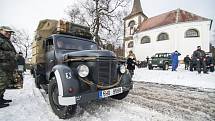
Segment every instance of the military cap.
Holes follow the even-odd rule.
[[[3,30],[9,32],[13,32],[14,34],[14,32],[10,27],[6,26],[0,26],[0,30]]]

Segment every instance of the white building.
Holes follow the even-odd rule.
[[[209,53],[210,29],[211,31],[212,20],[205,18],[183,10],[179,9],[174,10],[166,13],[161,14],[157,16],[149,18],[144,14],[143,14],[140,2],[140,0],[134,0],[132,12],[128,16],[124,18],[125,33],[124,34],[125,58],[129,51],[133,50],[136,55],[137,60],[141,60],[141,61],[145,60],[148,55],[150,57],[156,53],[163,52],[172,52],[176,50],[182,54],[179,59],[181,60],[187,55],[191,56],[194,50],[200,45],[203,50]]]

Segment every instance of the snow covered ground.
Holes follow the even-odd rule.
[[[159,69],[149,70],[146,68],[142,68],[136,69],[134,75],[133,80],[137,81],[152,82],[162,84],[169,84],[187,86],[191,87],[204,88],[211,88],[215,89],[215,72],[210,73],[210,72],[207,74],[200,73],[202,74],[198,74],[197,71],[192,72],[187,70],[184,70],[184,65],[180,65],[176,72],[172,72],[171,69],[170,69],[166,71]]]
[[[34,80],[31,75],[30,76],[28,72],[25,76],[24,81],[24,88],[22,89],[15,89],[7,90],[5,96],[6,99],[13,99],[13,102],[9,104],[11,105],[8,107],[0,109],[0,121],[60,121],[57,116],[54,115],[49,105],[46,101],[47,97],[44,98],[41,93],[40,90],[35,87]],[[78,115],[73,118],[69,120],[72,121],[126,121],[147,121],[158,120],[163,121],[174,120],[174,118],[172,118],[152,110],[139,107],[138,105],[128,103],[128,102],[115,101],[115,100],[108,99],[106,100],[85,105],[84,109],[83,109],[79,107]]]
[[[207,89],[211,91],[207,92],[190,89],[185,87],[157,84],[156,83],[170,84],[182,85],[187,86],[205,88],[215,88],[215,73],[205,74],[197,74],[197,72],[193,72],[185,71],[180,67],[177,72],[166,71],[160,70],[149,70],[144,68],[142,69],[138,69],[135,71],[134,80],[140,82],[135,82],[134,89],[130,93],[124,100],[118,101],[111,99],[107,99],[100,101],[95,101],[82,105],[78,107],[77,114],[71,119],[69,121],[135,121],[204,121],[211,121],[215,120],[215,115],[212,113],[215,112],[215,89]],[[4,108],[0,109],[0,121],[61,121],[52,111],[48,102],[47,95],[44,94],[43,91],[36,88],[34,82],[34,78],[27,72],[24,77],[24,89],[15,89],[7,90],[5,96],[6,99],[13,99],[13,101],[9,107]],[[150,83],[151,82],[157,82],[155,83]]]

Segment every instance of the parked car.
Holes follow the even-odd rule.
[[[171,57],[171,53],[157,53],[149,59],[148,67],[150,71],[151,70],[155,67],[158,67],[163,69],[164,70],[168,70],[169,68],[170,65],[171,67],[171,61],[172,63]]]

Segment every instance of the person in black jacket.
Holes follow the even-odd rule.
[[[210,71],[210,72],[214,72],[214,60],[211,54],[212,53],[208,53],[208,55],[206,55],[206,63],[207,69],[211,70]]]
[[[189,70],[188,69],[190,62],[191,59],[190,58],[188,54],[184,59],[185,69],[185,70]]]
[[[23,53],[21,52],[19,52],[16,58],[18,70],[17,68],[17,74],[16,81],[14,85],[15,88],[22,88],[23,86],[23,72],[26,71],[25,64],[25,60],[23,56]]]
[[[134,74],[134,72],[136,63],[136,59],[135,54],[131,51],[129,51],[129,55],[127,57],[127,68],[129,71],[131,75],[131,78]]]
[[[206,73],[207,73],[206,64],[206,55],[205,51],[201,50],[201,46],[197,46],[197,51],[196,49],[193,53],[193,60],[196,61],[197,65],[197,69],[198,73],[201,73],[201,67],[203,67],[203,72]]]
[[[16,60],[17,60],[18,70],[23,71],[27,70],[25,68],[25,60],[23,56],[23,53],[21,52],[19,52]]]

